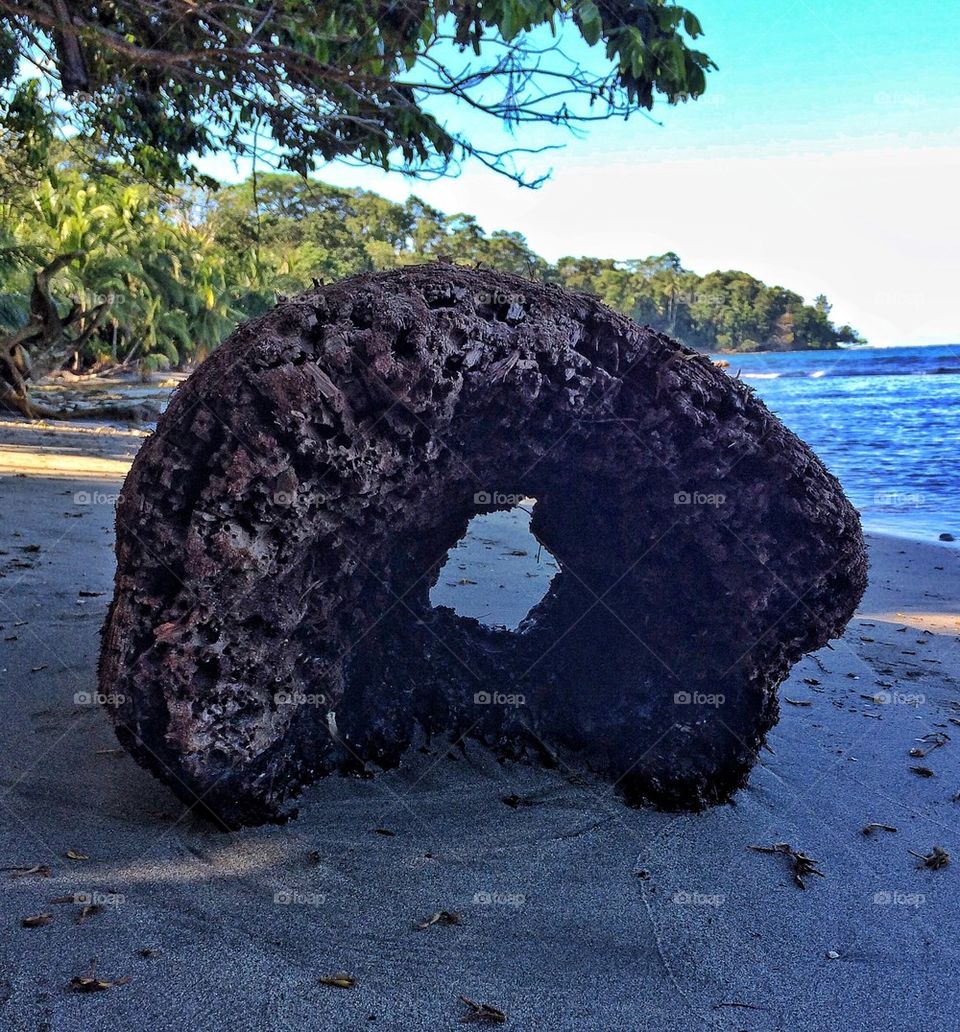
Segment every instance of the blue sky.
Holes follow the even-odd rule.
[[[568,145],[546,158],[554,173],[539,191],[523,190],[479,165],[467,165],[459,177],[433,182],[413,182],[398,175],[334,164],[317,172],[326,181],[372,189],[400,201],[412,191],[444,211],[471,211],[486,229],[519,229],[546,258],[582,254],[624,259],[674,249],[692,269],[739,268],[812,297],[824,291],[834,304],[834,318],[852,323],[876,345],[960,342],[956,297],[960,294],[960,206],[956,200],[960,174],[960,4],[917,1],[907,4],[860,0],[856,3],[687,0],[706,29],[699,43],[720,67],[710,75],[708,92],[698,103],[654,108],[662,128],[642,118],[599,124],[581,141],[549,129],[518,133],[517,143],[532,146],[561,139]],[[223,158],[203,165],[223,179],[238,176]]]

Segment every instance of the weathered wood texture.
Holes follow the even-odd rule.
[[[232,825],[275,819],[302,786],[335,769],[387,767],[424,736],[469,735],[503,755],[587,767],[618,785],[628,801],[695,809],[727,798],[745,779],[778,712],[776,688],[797,658],[842,632],[866,585],[866,561],[858,516],[820,460],[739,382],[667,337],[630,323],[591,298],[495,273],[436,264],[353,278],[280,303],[272,313],[244,325],[183,385],[133,465],[119,505],[116,590],[105,631],[100,671],[102,692],[124,696],[112,713],[121,742],[183,798]],[[532,530],[562,564],[549,591],[518,632],[490,629],[429,604],[428,593],[449,550],[484,504],[483,492],[535,496]],[[484,695],[523,696],[522,705],[483,701]]]

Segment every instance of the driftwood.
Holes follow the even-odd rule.
[[[329,771],[394,766],[418,735],[471,736],[499,754],[591,769],[616,784],[629,802],[693,809],[727,799],[744,781],[778,713],[776,688],[797,658],[842,632],[866,585],[866,562],[858,515],[818,458],[739,382],[679,344],[613,313],[592,298],[490,272],[437,264],[354,278],[309,292],[242,326],[182,387],[134,462],[119,504],[116,589],[103,640],[100,679],[121,743],[186,801],[230,826],[279,818],[298,789]],[[449,550],[478,511],[509,507],[509,495],[536,497],[531,530],[562,566],[548,593],[516,632],[494,629],[430,604],[428,593]]]
[[[100,327],[109,310],[110,300],[105,300],[88,310],[75,302],[63,316],[51,295],[51,281],[59,272],[82,255],[77,251],[59,255],[34,274],[30,303],[30,314],[24,326],[0,338],[0,411],[12,411],[31,419],[109,419],[121,421],[155,419],[158,413],[155,407],[141,403],[130,405],[104,405],[77,411],[54,409],[36,403],[30,396],[29,381],[33,375],[29,348],[38,348],[49,361],[62,360],[69,351],[80,351]]]

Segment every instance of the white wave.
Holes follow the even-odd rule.
[[[810,378],[820,378],[826,375],[826,370],[816,370],[809,374]]]
[[[747,372],[740,374],[742,379],[774,379],[779,378],[783,375],[777,372],[759,373],[760,372],[754,373]]]

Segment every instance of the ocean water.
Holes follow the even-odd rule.
[[[840,481],[859,511],[866,529],[931,540],[948,531],[960,540],[960,344],[951,346],[891,348],[857,348],[826,352],[772,353],[716,356],[731,362],[727,373],[740,376],[784,423],[808,443]]]

